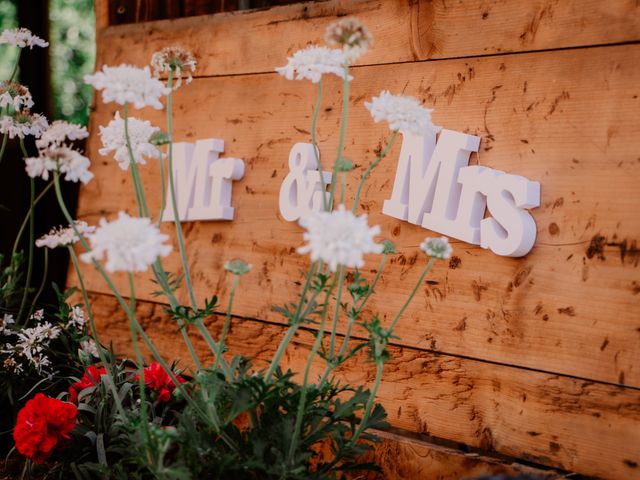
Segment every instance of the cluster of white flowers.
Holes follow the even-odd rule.
[[[89,159],[76,150],[66,146],[53,146],[40,150],[38,157],[25,158],[25,169],[28,175],[33,178],[40,177],[45,180],[48,180],[51,172],[57,171],[64,175],[64,179],[68,181],[75,182],[79,181],[85,184],[89,182],[94,176],[89,170],[91,163]]]
[[[29,30],[25,28],[17,28],[15,29],[5,29],[0,36],[0,44],[9,44],[21,48],[29,47],[31,50],[34,46],[41,47],[46,47],[50,44],[34,34]]]
[[[392,94],[388,91],[382,91],[378,97],[374,97],[371,102],[365,102],[365,106],[370,112],[375,122],[386,121],[389,123],[390,129],[396,131],[413,133],[417,135],[424,134],[430,131],[436,133],[440,128],[432,124],[431,115],[432,110],[422,106],[418,100],[412,97]]]
[[[453,249],[449,243],[448,237],[443,236],[439,238],[434,238],[428,237],[421,243],[420,248],[428,255],[433,258],[438,259],[449,259],[453,251]]]
[[[17,137],[22,139],[29,135],[39,138],[48,126],[48,122],[45,116],[36,113],[33,114],[26,110],[20,112],[16,112],[13,116],[5,115],[0,120],[0,133],[7,135],[11,138]]]
[[[28,88],[25,86],[15,82],[2,82],[0,85],[0,108],[5,108],[10,107],[16,111],[28,110],[32,108],[34,104],[32,97]]]
[[[312,261],[321,260],[328,265],[331,270],[335,272],[338,266],[354,267],[361,268],[364,264],[363,255],[369,253],[382,253],[383,245],[374,243],[374,237],[380,233],[379,226],[369,227],[366,214],[356,217],[350,210],[346,210],[343,204],[338,209],[330,212],[322,211],[313,213],[299,221],[300,225],[307,230],[302,238],[309,243],[296,251],[301,254],[310,253]]]
[[[5,313],[0,321],[0,335],[6,335],[11,333],[11,329],[10,325],[14,324],[15,322],[13,315],[6,313]]]
[[[5,344],[5,348],[0,353],[7,355],[3,362],[4,368],[15,373],[22,373],[25,367],[30,367],[40,374],[46,374],[52,363],[46,353],[50,345],[51,341],[57,339],[61,333],[61,328],[53,325],[47,321],[43,322],[44,314],[41,309],[34,314],[29,319],[40,323],[34,327],[13,331],[5,328],[1,333],[6,337],[11,336],[11,342]],[[13,322],[13,317],[5,315],[3,319],[3,326]]]
[[[164,74],[173,75],[176,80],[172,88],[176,89],[181,85],[183,74],[187,75],[186,84],[192,82],[192,73],[195,73],[197,63],[194,56],[189,52],[179,47],[167,47],[153,54],[151,60],[151,65],[154,75],[158,77]]]
[[[115,151],[114,157],[122,170],[127,170],[130,164],[130,157],[126,141],[124,119],[123,120],[117,111],[114,118],[106,127],[100,126],[100,135],[103,147],[98,151],[102,155],[107,155]],[[161,154],[157,147],[150,143],[151,136],[161,130],[157,127],[154,127],[150,122],[129,117],[127,121],[128,125],[127,129],[131,148],[133,154],[134,160],[137,164],[146,164],[144,157],[159,158]]]
[[[68,142],[87,138],[89,134],[86,127],[60,120],[56,120],[48,126],[42,135],[36,142],[37,147],[42,149],[53,146],[60,146],[67,145]]]
[[[347,61],[344,51],[340,49],[331,49],[327,47],[313,45],[298,51],[288,58],[287,66],[277,68],[274,70],[289,80],[302,80],[307,79],[314,83],[319,82],[323,74],[333,74],[343,79],[345,76],[345,70],[344,66]],[[347,79],[352,80],[351,75]]]
[[[80,348],[78,352],[79,356],[83,354],[89,358],[95,358],[99,357],[98,347],[93,339],[87,339],[80,342]]]
[[[330,46],[342,48],[349,62],[353,62],[365,53],[373,45],[373,38],[370,32],[366,27],[359,19],[352,17],[347,17],[339,20],[329,25],[325,34],[325,41]]]
[[[105,266],[109,272],[122,271],[133,272],[144,271],[155,262],[158,257],[168,255],[173,247],[163,244],[169,237],[163,233],[147,217],[132,217],[123,212],[119,212],[117,219],[108,223],[103,217],[100,221],[100,225],[94,233],[88,235],[92,250],[81,255],[82,261],[89,262],[96,260],[102,260],[106,254],[107,260]]]
[[[68,321],[66,325],[66,329],[72,327],[81,332],[85,328],[86,322],[84,311],[78,305],[72,307],[70,312]]]
[[[62,246],[67,246],[76,243],[79,239],[75,232],[73,227],[70,225],[67,227],[60,227],[54,228],[48,233],[36,240],[35,244],[39,247],[46,247],[53,249]],[[89,226],[85,221],[75,220],[75,229],[83,236],[85,236],[94,232],[95,232],[96,226]]]
[[[102,98],[105,103],[115,102],[121,105],[130,104],[140,109],[148,106],[158,109],[163,108],[160,98],[170,92],[159,79],[152,76],[149,67],[139,68],[124,64],[116,67],[103,66],[102,70],[92,75],[85,75],[84,79],[87,84],[91,85],[97,90],[102,90]]]

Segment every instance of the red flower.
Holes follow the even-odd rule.
[[[153,362],[146,368],[144,368],[144,377],[146,386],[158,394],[157,398],[159,402],[166,402],[170,400],[171,394],[175,388],[175,385],[170,376],[167,374],[159,363]],[[178,375],[177,378],[180,383],[185,383],[185,381],[182,377]],[[136,380],[140,379],[138,374],[135,375]]]
[[[99,384],[101,376],[106,374],[106,369],[103,367],[98,368],[93,365],[88,367],[80,381],[74,383],[70,386],[69,391],[70,399],[73,403],[77,403],[79,393],[85,389]]]
[[[77,408],[73,404],[48,397],[39,392],[35,397],[27,402],[23,408],[19,411],[15,428],[13,434],[17,450],[26,457],[31,459],[36,463],[43,463],[50,457],[56,448],[63,448],[70,440],[70,434],[76,425]]]

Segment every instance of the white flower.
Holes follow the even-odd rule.
[[[4,134],[8,134],[9,138],[18,137],[22,139],[28,135],[32,135],[36,138],[39,138],[48,126],[47,118],[39,114],[32,114],[25,110],[24,112],[19,112],[12,116],[5,115],[0,120],[0,133]]]
[[[16,361],[13,357],[9,357],[4,360],[3,365],[4,368],[14,373],[15,374],[19,374],[23,373],[24,369],[22,364],[17,362]]]
[[[12,345],[6,345],[12,352],[26,359],[38,372],[42,372],[44,368],[50,365],[50,360],[42,353],[49,345],[50,341],[58,338],[61,333],[61,328],[51,325],[48,321],[33,328],[27,328],[17,333],[18,340]]]
[[[31,315],[30,319],[38,321],[38,322],[44,319],[44,309],[39,309]]]
[[[277,68],[274,70],[289,80],[300,80],[307,79],[315,83],[319,82],[323,74],[334,74],[343,79],[345,74],[344,68],[347,58],[342,50],[312,45],[302,50],[298,51],[288,58],[288,62],[286,66]],[[353,80],[350,75],[347,80]]]
[[[47,234],[36,240],[35,244],[39,247],[47,247],[51,249],[63,246],[67,246],[79,241],[79,239],[71,225],[70,226],[54,228]],[[91,233],[95,232],[96,226],[89,226],[85,221],[77,220],[74,222],[76,228],[81,235],[85,236]]]
[[[0,85],[0,108],[12,107],[15,111],[28,110],[34,105],[29,89],[27,87],[15,82],[2,82]]]
[[[91,164],[90,160],[79,152],[67,146],[52,146],[40,151],[38,157],[25,158],[25,169],[28,175],[33,178],[40,177],[45,180],[49,180],[49,172],[56,171],[65,174],[64,179],[68,181],[87,183],[95,176],[88,170]]]
[[[79,306],[73,306],[69,315],[69,319],[66,327],[73,327],[78,330],[82,330],[86,323],[84,312]]]
[[[4,335],[8,335],[12,334],[12,332],[9,326],[15,323],[15,321],[13,315],[5,313],[0,321],[0,334]]]
[[[166,47],[152,55],[151,61],[151,65],[153,69],[154,76],[158,77],[164,74],[172,74],[177,81],[172,88],[176,89],[181,85],[183,73],[187,75],[186,84],[191,83],[192,79],[192,73],[195,73],[197,63],[194,57],[190,52],[178,47]]]
[[[420,248],[428,255],[433,258],[438,259],[449,259],[453,251],[447,237],[443,236],[439,238],[432,238],[428,237],[421,243]]]
[[[87,138],[89,134],[86,127],[60,120],[56,120],[51,124],[36,142],[38,148],[43,149],[52,146],[65,146],[67,141],[72,141]]]
[[[123,64],[115,67],[103,66],[103,70],[91,75],[85,75],[84,79],[86,83],[93,86],[97,90],[102,90],[102,98],[105,103],[115,102],[121,105],[131,104],[138,108],[149,106],[158,109],[164,108],[159,98],[166,95],[169,91],[160,80],[151,76],[149,67],[140,68]]]
[[[31,31],[25,28],[17,28],[15,29],[5,29],[0,36],[0,44],[8,44],[23,48],[28,46],[31,50],[34,46],[43,47],[48,47],[49,43],[33,34]]]
[[[98,152],[102,155],[107,155],[112,152],[115,152],[114,156],[119,165],[122,170],[127,170],[130,163],[130,157],[127,146],[124,125],[124,118],[123,120],[117,111],[114,119],[105,127],[100,126],[100,135],[103,146]],[[148,142],[153,134],[161,130],[157,127],[152,126],[150,122],[128,117],[128,133],[131,147],[134,159],[137,164],[146,164],[144,157],[159,158],[160,152],[157,147]]]
[[[99,357],[99,354],[97,346],[94,340],[90,339],[80,341],[80,348],[79,353],[81,352],[85,354],[90,357]]]
[[[350,210],[346,210],[343,204],[337,210],[330,212],[322,211],[313,213],[299,221],[300,225],[308,230],[303,237],[309,243],[298,249],[298,253],[303,254],[310,252],[312,261],[321,260],[328,265],[332,271],[336,271],[338,265],[361,268],[364,264],[363,255],[369,253],[382,253],[383,245],[374,243],[373,238],[381,232],[379,226],[369,227],[367,223],[367,214],[356,217]]]
[[[325,35],[325,41],[330,46],[338,46],[342,48],[347,58],[350,62],[354,61],[366,52],[373,45],[373,38],[371,34],[361,21],[356,18],[351,17],[337,20],[328,26]]]
[[[162,244],[169,239],[167,235],[161,233],[159,229],[147,217],[131,217],[124,212],[119,212],[118,219],[108,223],[103,217],[100,221],[100,225],[95,233],[88,235],[92,247],[91,251],[81,255],[82,260],[88,263],[94,260],[101,260],[107,255],[106,269],[110,272],[121,271],[135,272],[147,270],[148,266],[152,265],[159,256],[167,256],[171,250],[171,246]]]
[[[377,123],[383,120],[388,122],[391,130],[413,133],[417,135],[424,134],[431,130],[434,134],[440,129],[431,122],[431,109],[424,108],[419,101],[412,97],[397,95],[393,95],[388,91],[382,91],[378,97],[374,97],[371,102],[365,102],[365,106],[370,112],[375,122]]]

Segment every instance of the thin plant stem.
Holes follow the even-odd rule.
[[[344,146],[344,141],[346,129],[349,105],[349,90],[350,84],[348,70],[349,72],[349,66],[347,62],[344,65],[343,92],[343,99],[339,138],[336,160],[333,167],[333,176],[330,190],[329,205],[329,210],[333,210],[333,205],[335,194],[336,185],[338,180],[338,166],[342,164],[342,158]]]
[[[345,266],[340,266],[338,285],[336,295],[336,302],[334,308],[332,327],[331,335],[330,339],[329,356],[330,359],[333,363],[334,359],[335,345],[337,330],[337,325],[339,320],[339,316],[341,305],[342,290],[343,290],[345,275]]]
[[[396,139],[398,131],[394,130],[389,140],[384,148],[380,152],[373,162],[369,165],[362,177],[358,186],[353,204],[352,211],[354,215],[358,208],[359,200],[361,193],[364,184],[371,172],[386,155],[393,145]]]
[[[173,141],[172,101],[172,91],[173,70],[168,78],[167,84],[169,91],[167,98],[167,129],[169,138],[168,153],[168,172],[172,205],[180,255],[186,284],[193,309],[197,311],[197,304],[192,284],[189,266],[187,260],[183,234],[177,204],[175,193],[175,189],[173,173],[173,157],[172,153]]]
[[[12,251],[12,257],[16,253],[19,245],[19,241],[25,229],[29,219],[35,207],[53,185],[53,181],[51,181],[41,192],[35,199],[33,204],[28,211],[24,218],[17,235],[15,239]]]
[[[231,314],[233,302],[236,290],[238,286],[240,275],[234,274],[232,285],[229,298],[228,306],[219,343],[220,346],[221,354],[225,352],[225,341],[228,330],[230,326],[231,318]],[[219,358],[216,358],[214,369],[218,367]]]
[[[376,376],[372,390],[365,406],[364,413],[355,433],[353,435],[349,440],[349,444],[354,444],[363,432],[369,419],[373,409],[376,396],[381,382],[384,364],[382,360],[376,360]]]
[[[110,363],[107,359],[102,348],[95,322],[89,298],[81,272],[78,259],[72,246],[68,245],[68,249],[72,263],[74,267],[86,309],[92,336],[97,348],[99,358],[105,369],[109,382],[108,382],[118,411],[123,418],[126,416],[122,403],[115,385],[115,381],[110,367]]]
[[[311,126],[311,138],[320,179],[323,206],[323,210],[328,211],[328,205],[326,195],[326,186],[324,182],[323,170],[316,138],[317,130],[317,123],[323,92],[323,87],[322,76],[318,83],[318,90],[317,97],[313,112]]]
[[[19,49],[17,58],[15,63],[10,77],[8,81],[9,83],[13,81],[14,78],[17,73],[22,52],[22,49]]]
[[[393,332],[397,323],[412,300],[423,281],[425,277],[429,272],[433,266],[436,260],[435,258],[429,258],[427,264],[423,270],[411,293],[407,298],[403,305],[394,318],[389,328],[389,332]]]
[[[161,187],[161,204],[157,223],[158,229],[162,221],[164,214],[166,199],[166,194],[165,175],[164,171],[165,167],[164,160],[164,155],[161,149],[158,146],[159,158],[160,179]]]
[[[139,177],[139,172],[131,144],[128,129],[128,103],[124,103],[124,128],[126,144],[130,159],[130,163],[132,178],[136,195],[139,215],[148,217],[149,215],[143,189]]]
[[[22,321],[22,315],[24,310],[29,292],[33,269],[34,244],[35,230],[35,212],[32,210],[29,216],[29,234],[28,257],[27,272],[23,294],[19,310],[18,317],[19,321]],[[34,205],[35,195],[35,180],[30,177],[30,205]],[[26,157],[26,152],[22,140],[21,144]]]
[[[48,273],[48,248],[44,247],[43,256],[44,254],[43,273],[41,283],[38,290],[31,303],[29,310],[27,314],[27,318],[30,317],[36,305],[39,298],[43,291],[45,286]]]
[[[8,135],[6,132],[3,136],[2,143],[0,147],[0,162],[2,161],[6,147],[8,140]]]
[[[130,308],[127,313],[130,321],[130,333],[133,347],[138,365],[139,373],[139,377],[140,401],[143,430],[144,435],[148,438],[148,420],[145,393],[145,388],[146,384],[144,370],[144,359],[139,346],[135,323],[136,323],[135,316],[135,288],[134,279],[132,273],[128,271],[128,275],[130,294]]]
[[[332,284],[326,293],[325,299],[321,316],[320,325],[317,332],[316,337],[306,364],[303,379],[303,384],[301,390],[301,394],[296,415],[296,420],[289,450],[288,461],[291,463],[301,431],[302,424],[304,413],[306,406],[307,388],[311,366],[316,355],[322,343],[326,321],[329,300],[336,284],[336,277],[334,276]]]

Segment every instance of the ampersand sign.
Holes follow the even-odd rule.
[[[279,196],[279,205],[280,213],[286,221],[295,221],[315,211],[320,211],[323,206],[322,196],[324,184],[326,197],[328,201],[328,194],[325,187],[331,183],[332,173],[323,171],[321,180],[313,144],[297,143],[291,149],[288,162],[289,172],[282,183]]]

